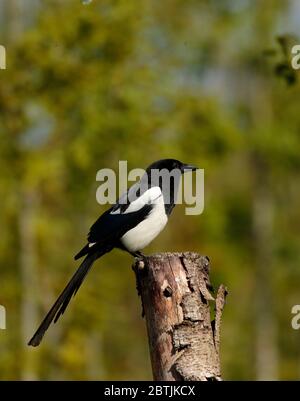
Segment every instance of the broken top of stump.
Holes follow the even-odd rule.
[[[219,350],[221,316],[225,301],[226,289],[222,284],[218,290],[216,300],[211,293],[212,288],[209,277],[210,263],[208,258],[193,252],[186,252],[182,253],[162,253],[148,256],[142,260],[144,264],[142,270],[139,266],[140,259],[135,261],[134,268],[136,273],[138,290],[141,297],[146,319],[154,380],[220,380],[221,376]],[[210,301],[215,307],[215,319],[211,321]]]

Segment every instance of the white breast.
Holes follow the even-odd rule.
[[[121,239],[122,244],[130,251],[133,252],[141,250],[145,247],[162,231],[166,224],[168,220],[165,210],[164,204],[163,195],[160,195],[153,203],[153,208],[147,218],[132,229],[127,232]]]

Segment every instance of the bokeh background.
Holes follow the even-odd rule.
[[[177,158],[205,169],[205,210],[201,216],[185,216],[183,206],[176,207],[166,229],[145,252],[192,250],[210,256],[214,286],[225,282],[229,290],[222,331],[222,366],[224,379],[300,379],[300,332],[291,328],[291,306],[300,303],[300,253],[299,246],[300,210],[299,205],[300,125],[298,73],[290,68],[290,49],[292,44],[300,43],[300,5],[298,0],[163,0],[94,0],[86,6],[79,0],[0,0],[0,43],[7,49],[7,70],[0,70],[0,303],[7,309],[7,330],[0,330],[0,379],[79,379],[152,379],[145,326],[131,268],[132,257],[117,250],[98,261],[63,317],[56,326],[51,326],[41,346],[36,349],[25,346],[38,324],[77,266],[72,257],[84,243],[88,228],[105,208],[96,203],[96,174],[99,169],[109,167],[117,170],[119,160],[128,160],[129,168],[145,167],[154,160],[166,157]]]

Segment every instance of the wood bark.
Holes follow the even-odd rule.
[[[154,380],[186,381],[193,380],[205,381],[210,380],[221,380],[220,357],[220,330],[221,318],[227,292],[225,286],[220,285],[215,299],[211,293],[212,289],[209,277],[209,259],[196,253],[185,252],[183,253],[167,253],[151,255],[142,259],[136,259],[133,268],[136,274],[138,292],[141,297],[143,312],[146,320],[153,376]],[[215,310],[214,319],[211,321],[211,303]]]

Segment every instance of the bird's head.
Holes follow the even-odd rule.
[[[150,187],[160,187],[163,197],[167,214],[170,214],[175,204],[176,195],[178,191],[181,176],[186,172],[193,171],[197,169],[195,166],[181,162],[175,159],[163,159],[153,163],[147,168],[145,173],[141,181],[142,192],[146,191]]]
[[[180,178],[184,173],[189,171],[193,171],[197,169],[195,166],[188,164],[183,163],[175,159],[162,159],[153,163],[147,168],[144,176],[141,181],[146,188],[157,186],[159,186],[164,194],[170,194],[176,193],[179,185]]]
[[[162,170],[166,170],[170,172],[174,170],[178,170],[183,174],[189,171],[193,171],[197,169],[198,168],[193,165],[189,164],[186,164],[178,160],[174,159],[162,159],[153,163],[147,168],[146,172],[148,173],[152,171],[152,170],[156,170],[160,171]]]

